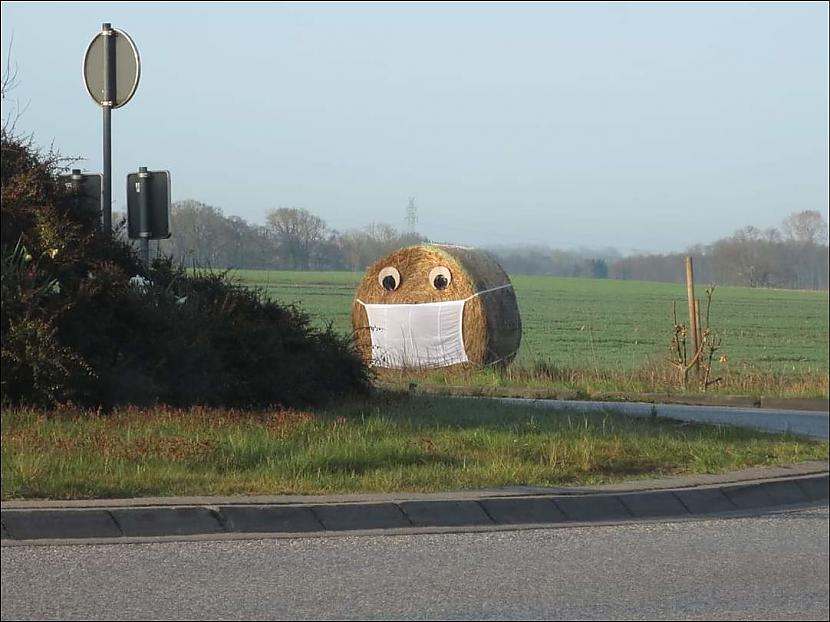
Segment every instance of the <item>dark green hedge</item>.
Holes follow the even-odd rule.
[[[55,154],[38,152],[30,143],[2,131],[2,401],[48,405],[69,401],[89,406],[164,403],[175,405],[205,404],[242,407],[276,405],[301,406],[325,403],[337,397],[369,389],[367,372],[346,336],[313,328],[304,312],[266,300],[260,292],[235,284],[227,275],[210,272],[189,273],[164,258],[145,271],[127,242],[99,231],[99,214],[81,212],[55,180],[64,163]]]

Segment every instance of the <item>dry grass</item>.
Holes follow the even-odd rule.
[[[684,395],[736,395],[757,398],[762,397],[826,398],[830,389],[828,374],[819,370],[803,372],[797,376],[747,365],[722,366],[718,371],[719,381],[705,388],[691,386],[689,390],[684,390],[679,382],[676,369],[659,361],[651,361],[639,368],[621,369],[570,367],[541,361],[534,363],[518,363],[507,368],[459,369],[446,372],[407,370],[376,370],[376,380],[383,386],[396,389],[416,388],[440,393],[442,388],[453,387],[454,391],[466,388],[470,394],[497,394],[499,389],[510,389],[510,395],[519,395],[523,391],[530,397],[545,397],[602,398],[611,393],[636,395],[650,393]]]

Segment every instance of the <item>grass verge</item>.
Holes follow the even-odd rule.
[[[688,424],[648,418],[632,418],[606,413],[590,414],[546,411],[482,400],[391,395],[313,413],[286,409],[251,412],[222,409],[125,408],[106,415],[67,409],[50,412],[5,408],[2,415],[2,498],[104,498],[182,495],[309,494],[448,490],[516,485],[565,486],[589,485],[678,474],[715,473],[750,467],[828,458],[828,444],[786,435],[771,435],[735,428]]]

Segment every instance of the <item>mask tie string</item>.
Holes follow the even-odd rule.
[[[470,296],[464,299],[463,298],[464,302],[468,301],[480,295],[496,291],[507,288],[513,288],[512,284],[507,284],[478,292],[477,292]]]

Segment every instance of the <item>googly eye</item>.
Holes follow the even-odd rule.
[[[436,290],[443,290],[448,287],[452,280],[451,272],[446,266],[439,266],[432,269],[429,275],[429,281]]]
[[[381,270],[378,276],[379,285],[386,291],[393,291],[397,289],[401,282],[400,274],[398,270],[392,266],[388,266]]]

